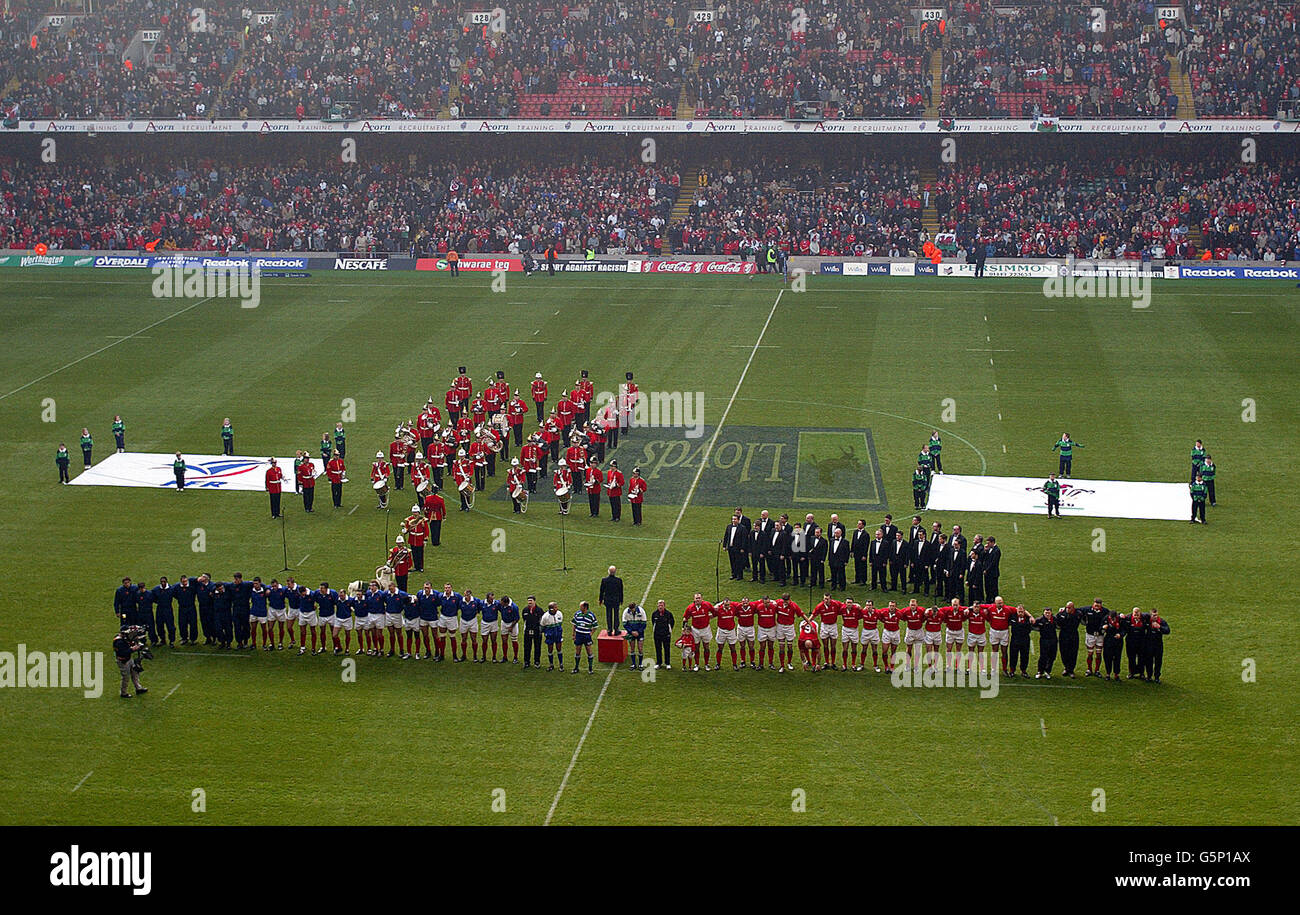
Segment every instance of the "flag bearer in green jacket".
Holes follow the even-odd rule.
[[[1205,512],[1207,493],[1207,488],[1201,476],[1197,476],[1189,486],[1192,503],[1192,512],[1191,523],[1206,523]]]
[[[1047,506],[1049,518],[1054,514],[1057,518],[1061,517],[1060,512],[1060,499],[1061,485],[1057,478],[1057,474],[1051,474],[1048,481],[1044,483],[1043,489],[1047,498]]]
[[[59,483],[66,484],[70,482],[69,470],[70,460],[70,454],[65,444],[61,442],[57,450],[55,459],[59,472]]]
[[[125,453],[125,434],[124,423],[120,415],[115,415],[112,425],[112,431],[115,441],[117,453]]]
[[[1215,479],[1216,469],[1211,456],[1206,453],[1205,461],[1200,470],[1200,476],[1207,489],[1208,501],[1210,506],[1216,506],[1215,487]]]
[[[914,502],[914,507],[919,509],[924,508],[929,484],[929,477],[926,473],[922,465],[918,463],[917,467],[913,474],[912,483]]]
[[[1058,474],[1067,478],[1072,477],[1072,452],[1075,447],[1082,448],[1083,445],[1072,440],[1068,432],[1065,432],[1053,447],[1053,451],[1060,451]]]
[[[84,469],[90,469],[92,462],[93,439],[88,429],[83,427],[80,440],[84,461]]]
[[[1201,440],[1197,439],[1191,451],[1191,461],[1192,467],[1190,480],[1195,480],[1196,476],[1200,473],[1206,457],[1206,451]]]

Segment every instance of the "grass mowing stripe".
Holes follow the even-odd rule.
[[[647,600],[704,471],[708,464],[708,459],[737,397],[764,337],[779,306],[784,292],[782,287],[776,298],[737,382],[736,386],[707,446],[697,471],[663,547],[640,602],[642,607]],[[613,676],[619,667],[615,663],[608,673],[570,762],[542,825],[548,826],[554,815]]]

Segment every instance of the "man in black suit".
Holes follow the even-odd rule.
[[[835,534],[837,530],[841,537],[847,537],[847,532],[845,526],[839,519],[837,514],[833,513],[830,517],[830,522],[825,532],[828,538],[833,539]]]
[[[965,594],[964,581],[968,566],[967,552],[959,541],[950,540],[947,552],[949,553],[948,564],[949,573],[947,579],[947,589],[944,596],[949,600],[956,598],[961,604],[965,604]]]
[[[808,541],[809,573],[808,585],[821,588],[825,588],[825,564],[828,554],[828,543],[824,536],[820,527],[815,527]]]
[[[790,539],[790,532],[785,528],[784,521],[777,520],[768,535],[767,556],[768,570],[776,583],[785,586],[788,578],[787,563],[789,559]]]
[[[898,530],[897,526],[893,523],[891,514],[886,514],[880,529],[883,539],[887,545],[891,544],[895,541]]]
[[[745,528],[747,532],[752,530],[752,521],[743,512],[743,508],[738,506],[733,514],[739,518],[740,525]]]
[[[790,552],[791,562],[790,577],[793,585],[803,585],[807,583],[809,571],[808,540],[804,528],[798,525],[791,525],[787,528],[790,536]]]
[[[747,557],[749,550],[749,539],[747,530],[741,525],[739,516],[733,516],[731,522],[724,530],[721,541],[728,553],[731,571],[730,580],[735,581],[743,580]]]
[[[983,592],[986,601],[992,601],[999,593],[998,588],[1000,572],[1000,564],[1001,550],[997,545],[995,537],[991,536],[987,539],[987,546],[984,556],[984,581]]]
[[[878,528],[870,545],[869,556],[869,563],[871,567],[871,590],[876,590],[878,583],[881,590],[886,590],[886,570],[888,558],[888,551],[887,544],[883,541],[883,531]]]
[[[912,594],[918,594],[923,584],[928,595],[929,591],[929,568],[931,564],[931,551],[929,543],[922,530],[922,536],[908,544],[909,579],[912,585]]]
[[[948,544],[946,535],[939,533],[932,536],[930,543],[931,557],[932,561],[930,578],[934,586],[934,595],[937,600],[942,598],[947,594],[950,571],[949,565],[951,553]]]
[[[952,533],[949,539],[950,545],[956,544],[959,547],[963,554],[969,551],[968,541],[962,533],[961,525],[954,525]]]
[[[891,586],[890,591],[899,591],[899,583],[901,578],[903,588],[906,589],[907,579],[908,551],[901,531],[896,531],[895,540],[890,544],[889,559],[889,565]]]
[[[923,540],[927,538],[927,532],[920,516],[913,517],[908,539],[910,543],[919,539]]]
[[[847,590],[846,568],[851,553],[849,543],[845,540],[841,529],[835,529],[831,535],[828,551],[828,558],[831,574],[830,590]]]
[[[766,582],[768,567],[768,555],[770,551],[774,521],[770,518],[767,510],[763,510],[757,523],[753,526],[750,540],[751,546],[750,554],[751,564],[751,581]]]
[[[854,584],[858,586],[867,586],[868,561],[871,539],[865,527],[865,519],[859,519],[856,527],[851,536],[850,549],[854,560],[855,572]]]
[[[968,561],[965,579],[967,588],[969,603],[973,605],[984,602],[982,593],[983,579],[983,565],[982,550],[978,551],[973,548],[968,555]]]
[[[599,592],[599,601],[606,609],[607,623],[606,631],[611,635],[616,635],[620,632],[621,609],[624,595],[622,578],[617,577],[616,567],[611,565],[608,569],[607,576],[601,580]]]

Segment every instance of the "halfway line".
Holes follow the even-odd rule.
[[[696,490],[714,446],[736,399],[783,295],[784,288],[779,292],[739,378],[737,384],[708,444],[702,460],[648,582],[640,603],[643,607],[649,596],[686,511]],[[612,665],[606,678],[545,819],[543,826],[549,825],[557,808],[604,697],[618,665]]]

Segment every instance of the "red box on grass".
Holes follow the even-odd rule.
[[[607,630],[601,630],[597,638],[597,660],[601,663],[609,663],[620,664],[627,660],[627,641],[620,635],[610,635]]]

